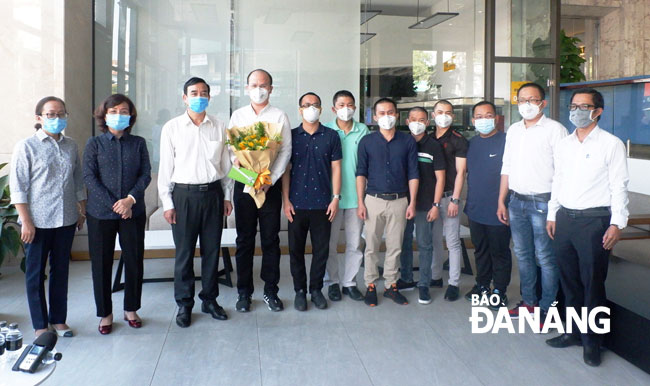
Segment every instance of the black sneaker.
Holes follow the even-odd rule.
[[[238,300],[236,304],[236,310],[239,312],[249,312],[250,310],[252,300],[250,295],[243,294],[239,294]]]
[[[454,301],[458,299],[459,297],[459,289],[458,287],[453,285],[449,285],[444,296],[444,299],[450,301]]]
[[[378,303],[376,288],[374,284],[370,284],[367,288],[367,291],[364,300],[366,305],[373,307],[377,305]]]
[[[306,294],[305,290],[300,290],[296,292],[294,303],[294,308],[299,311],[306,311],[308,307],[307,303]]]
[[[441,279],[433,280],[433,278],[430,282],[430,287],[434,287],[441,288],[443,287],[443,282],[442,277]]]
[[[311,302],[319,309],[325,309],[329,306],[328,305],[327,301],[321,291],[322,290],[314,290],[310,291],[311,298]]]
[[[490,304],[488,307],[492,310],[494,311],[498,311],[500,307],[507,307],[508,303],[508,299],[506,293],[502,292],[497,289],[492,290],[492,294],[497,295],[499,298],[499,304],[497,305]]]
[[[276,293],[269,293],[265,292],[263,296],[264,301],[267,305],[268,309],[274,312],[278,312],[283,310],[283,304],[281,300],[279,298]]]
[[[466,300],[471,301],[473,295],[477,295],[479,296],[479,300],[484,296],[489,296],[491,291],[487,288],[483,286],[479,286],[478,284],[475,284],[473,288],[467,293],[464,296]]]
[[[356,301],[360,301],[364,300],[364,296],[363,295],[356,286],[352,286],[348,287],[343,287],[342,292],[345,295],[347,295],[352,299]]]
[[[401,279],[398,279],[396,283],[397,289],[400,290],[409,291],[414,289],[416,285],[416,283],[412,282],[408,282]]]
[[[391,299],[396,303],[402,305],[406,305],[408,304],[408,300],[401,294],[400,294],[396,284],[392,284],[390,288],[386,289],[383,296]]]
[[[418,303],[422,304],[430,304],[432,301],[431,297],[429,293],[429,288],[425,286],[421,287],[418,287],[419,291]]]
[[[328,296],[331,301],[339,301],[343,298],[342,297],[340,289],[339,284],[333,284],[329,286],[328,291]]]

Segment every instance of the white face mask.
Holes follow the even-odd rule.
[[[310,106],[302,111],[303,118],[308,122],[311,123],[317,122],[320,116],[320,109],[317,108],[313,106]]]
[[[380,129],[387,130],[391,130],[395,125],[396,121],[396,117],[395,117],[391,115],[384,115],[377,121],[380,128]]]
[[[259,87],[255,87],[257,88],[250,89],[249,92],[249,96],[251,100],[252,101],[257,104],[260,104],[265,102],[268,98],[269,93],[267,89]]]
[[[529,103],[525,103],[523,104],[519,104],[518,106],[518,110],[521,116],[526,120],[531,120],[533,119],[539,114],[540,110],[540,106],[533,104]]]
[[[336,109],[336,114],[339,120],[347,122],[353,117],[355,110],[353,109],[348,107],[344,107],[337,110]]]
[[[410,122],[408,126],[412,134],[417,136],[417,135],[421,134],[425,131],[426,127],[424,123],[420,122]]]
[[[450,115],[444,114],[439,114],[441,115],[436,115],[434,119],[436,124],[439,128],[446,128],[450,126],[453,120],[453,119]]]

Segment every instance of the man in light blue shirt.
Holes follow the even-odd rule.
[[[341,140],[343,153],[341,198],[339,202],[339,209],[332,223],[331,234],[329,244],[329,257],[327,263],[327,274],[324,281],[329,285],[328,298],[334,302],[342,299],[340,284],[343,288],[343,294],[349,295],[354,300],[360,301],[364,299],[362,293],[358,290],[355,279],[360,267],[363,255],[360,249],[360,239],[363,222],[355,213],[358,206],[356,186],[357,152],[359,141],[370,132],[366,125],[354,120],[353,116],[356,109],[355,99],[352,93],[346,90],[341,90],[334,94],[332,110],[338,118],[325,125],[337,131]],[[346,248],[344,256],[339,257],[337,249],[342,223],[344,225]]]

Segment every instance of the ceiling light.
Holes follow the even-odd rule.
[[[449,12],[449,0],[448,3],[448,12],[438,12],[422,20],[419,20],[419,0],[418,0],[417,9],[416,19],[416,23],[408,27],[410,29],[427,29],[444,22],[454,17],[460,14],[456,12]]]
[[[377,34],[375,33],[361,33],[360,36],[360,44],[362,44],[374,37]]]
[[[362,25],[374,17],[382,13],[382,11],[380,10],[364,10],[366,11],[361,11],[360,16],[360,25]]]

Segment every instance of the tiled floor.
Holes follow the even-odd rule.
[[[464,298],[452,303],[442,300],[443,290],[433,290],[434,303],[426,306],[418,304],[416,291],[404,292],[412,304],[399,306],[380,296],[378,307],[370,308],[346,297],[325,310],[311,309],[302,314],[293,309],[293,291],[287,256],[283,256],[280,298],[284,301],[286,311],[271,313],[261,299],[261,283],[257,272],[253,312],[245,314],[235,312],[236,290],[222,286],[218,300],[230,315],[229,321],[217,321],[200,312],[198,297],[191,328],[183,329],[176,326],[172,283],[144,284],[141,314],[145,324],[141,330],[130,329],[120,318],[123,291],[114,295],[116,321],[112,335],[100,336],[97,330],[89,262],[73,262],[71,266],[68,322],[76,332],[75,338],[61,338],[56,348],[65,355],[47,384],[52,385],[311,385],[602,385],[649,385],[650,376],[611,352],[603,352],[603,364],[598,368],[590,368],[583,363],[581,348],[575,347],[561,350],[548,347],[543,341],[552,335],[471,334],[468,320],[470,305]],[[24,291],[24,275],[15,267],[3,267],[0,282],[0,320],[18,321],[25,332],[25,341],[30,343],[33,337]],[[145,277],[170,276],[173,264],[173,259],[145,260]],[[515,268],[509,294],[513,303],[518,300],[518,282]],[[473,283],[473,278],[463,274],[460,294],[467,292]]]

